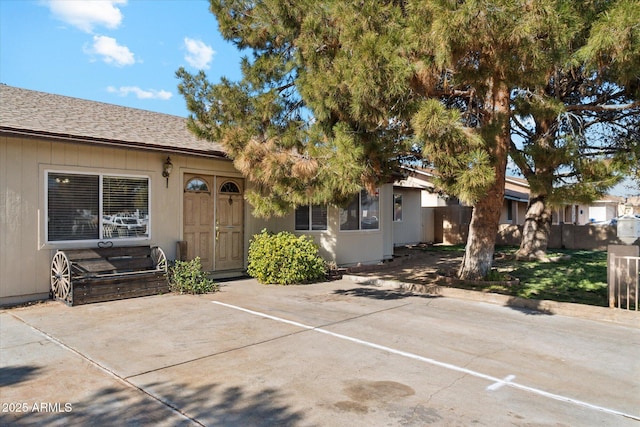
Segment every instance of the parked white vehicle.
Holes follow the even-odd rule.
[[[136,217],[121,215],[105,215],[103,218],[103,227],[105,231],[105,235],[108,237],[126,237],[146,235],[147,233],[147,223]]]

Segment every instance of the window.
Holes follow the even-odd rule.
[[[149,237],[149,178],[48,172],[47,177],[47,241],[67,241]]]
[[[306,205],[296,208],[295,213],[295,230],[301,231],[304,230],[312,230],[314,231],[327,230],[327,205]]]
[[[221,187],[220,192],[223,193],[235,193],[239,194],[240,192],[239,188],[238,187],[234,182],[229,181],[224,183]]]
[[[347,207],[340,210],[340,231],[355,230],[375,230],[379,229],[379,196],[377,192],[373,195],[362,189],[359,194],[354,197]]]
[[[394,201],[393,214],[393,221],[396,222],[400,222],[403,220],[402,205],[402,194],[394,194],[393,197]]]
[[[507,221],[513,221],[513,210],[514,204],[512,200],[508,199],[507,202]]]
[[[200,178],[192,178],[187,184],[185,188],[185,191],[192,192],[209,192],[209,188],[207,182]]]

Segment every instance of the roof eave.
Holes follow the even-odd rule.
[[[121,148],[133,148],[150,151],[161,152],[169,152],[179,154],[186,154],[225,159],[230,160],[228,156],[223,151],[217,150],[202,150],[156,144],[152,144],[133,141],[125,141],[66,134],[61,134],[0,126],[0,133],[10,136],[16,136],[30,138],[39,138],[54,141],[80,143],[85,144],[114,146]]]

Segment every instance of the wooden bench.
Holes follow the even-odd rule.
[[[58,250],[53,257],[51,265],[51,298],[62,301],[71,306],[90,303],[145,296],[169,292],[166,256],[160,247],[133,246],[131,247],[106,247],[86,249]]]

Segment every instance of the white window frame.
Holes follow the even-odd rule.
[[[376,193],[378,200],[378,207],[377,228],[362,228],[363,209],[362,202],[362,196],[363,192],[370,195],[367,191],[363,189],[358,194],[353,196],[358,198],[358,228],[350,229],[342,229],[342,223],[339,224],[339,228],[340,232],[379,232],[380,228],[381,218],[380,220],[381,211],[380,207],[381,203],[380,190],[376,188]],[[339,218],[342,218],[343,213],[344,209],[340,207],[339,212]]]
[[[49,245],[71,244],[80,244],[90,242],[110,241],[113,240],[120,242],[135,241],[147,241],[151,240],[152,220],[151,208],[152,204],[152,180],[149,175],[131,174],[101,172],[99,173],[83,171],[48,169],[44,171],[44,229],[45,243]],[[60,240],[49,240],[49,233],[49,175],[51,174],[79,175],[84,176],[98,176],[98,183],[99,187],[98,196],[98,239]],[[105,177],[118,177],[136,179],[147,179],[147,200],[148,210],[147,235],[138,237],[133,236],[113,238],[105,236],[103,224],[103,208],[104,204],[103,183]]]
[[[401,193],[394,193],[393,196],[393,222],[403,222],[403,194]],[[400,205],[400,217],[399,219],[397,218],[396,205],[396,197],[399,197]]]
[[[328,230],[328,206],[324,205],[320,205],[316,204],[317,205],[306,205],[300,206],[295,208],[294,213],[294,230],[297,232],[323,232]],[[317,206],[324,207],[326,211],[325,221],[324,228],[320,229],[313,229],[313,206]],[[298,229],[296,221],[296,212],[300,209],[304,209],[304,208],[308,209],[309,216],[309,220],[307,226],[307,228],[303,229]]]

